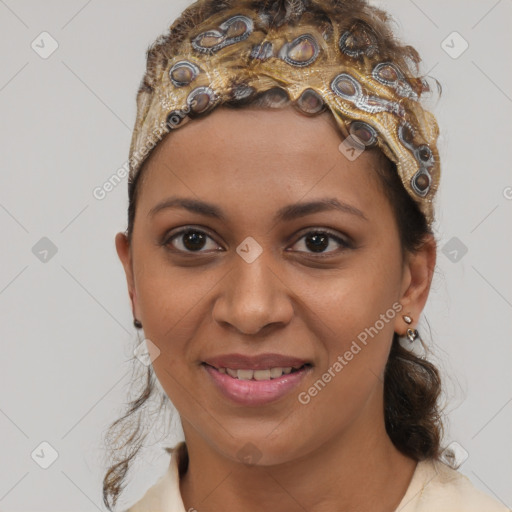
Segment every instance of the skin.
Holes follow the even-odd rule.
[[[199,511],[238,510],[250,511],[394,511],[411,481],[417,462],[396,450],[385,430],[383,406],[383,377],[394,331],[403,335],[408,327],[401,314],[411,315],[414,328],[427,300],[436,260],[436,241],[430,236],[421,250],[402,259],[398,230],[389,202],[374,171],[380,160],[376,152],[368,149],[352,162],[337,149],[342,139],[329,113],[309,118],[289,107],[277,110],[230,110],[221,107],[171,133],[152,152],[138,200],[131,245],[123,232],[116,235],[116,248],[125,271],[134,314],[143,324],[145,336],[162,351],[153,363],[157,377],[180,415],[189,453],[189,469],[179,482],[186,511],[192,506]],[[232,403],[216,390],[200,363],[210,356],[236,352],[250,354],[273,352],[300,357],[313,363],[313,369],[297,389],[272,404],[249,408]],[[298,401],[297,393],[308,390],[367,327],[372,326],[396,302],[403,307],[306,406]],[[324,211],[289,221],[273,222],[274,213],[284,205],[332,196],[361,210],[368,220],[346,212]],[[164,209],[151,218],[147,212],[170,195],[205,200],[221,208],[227,218],[224,222],[182,209]],[[180,229],[191,225],[209,235],[195,253],[182,234],[165,246],[158,244]],[[316,229],[326,229],[350,242],[347,248],[330,238],[325,243],[322,258],[306,244]],[[237,246],[250,235],[264,250],[250,265],[236,253]],[[261,455],[254,465],[245,465],[236,454],[251,442]]]

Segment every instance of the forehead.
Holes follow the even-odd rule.
[[[375,170],[380,155],[374,150],[366,150],[356,160],[350,161],[338,148],[343,140],[330,111],[317,116],[308,117],[291,107],[275,109],[232,109],[221,107],[204,117],[192,120],[169,134],[155,149],[148,160],[144,174],[144,188],[151,203],[161,196],[177,189],[190,196],[192,191],[199,196],[217,199],[233,194],[246,198],[263,194],[277,196],[281,191],[287,199],[298,200],[310,193],[334,192],[346,199],[358,202],[360,206],[372,199],[372,193],[378,193]]]
[[[174,131],[169,137],[174,139],[174,146],[182,144],[198,148],[206,146],[210,152],[213,146],[219,143],[237,142],[240,151],[257,153],[272,152],[276,156],[287,152],[291,155],[304,154],[321,154],[323,146],[332,145],[336,147],[341,141],[339,132],[331,113],[327,111],[322,114],[310,117],[300,113],[291,106],[281,108],[241,108],[236,109],[223,107],[217,108],[205,117],[188,122],[185,126]],[[168,149],[172,150],[173,142]]]

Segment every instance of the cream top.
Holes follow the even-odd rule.
[[[466,476],[441,462],[432,460],[426,460],[418,462],[408,488],[399,505],[394,512],[512,512],[499,501],[476,488]],[[183,464],[187,457],[186,445],[184,440],[171,449],[171,458],[168,470],[153,486],[148,489],[142,498],[124,512],[186,512],[180,492],[179,483],[180,474],[179,463]]]

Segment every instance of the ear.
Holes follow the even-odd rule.
[[[139,318],[136,313],[137,307],[137,300],[133,272],[130,243],[129,242],[126,233],[118,232],[115,238],[116,251],[124,269],[127,281],[129,295],[132,307],[132,310],[134,318]]]
[[[399,301],[403,307],[395,323],[395,331],[400,335],[404,336],[408,328],[414,329],[417,323],[427,301],[435,269],[437,253],[437,245],[433,235],[427,235],[421,248],[416,252],[412,253],[408,253],[404,265],[403,273],[401,297]],[[402,315],[408,315],[413,319],[410,325],[405,322]]]

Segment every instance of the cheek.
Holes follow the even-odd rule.
[[[399,313],[401,307],[398,301],[401,282],[399,260],[394,259],[395,248],[381,244],[379,251],[367,249],[354,256],[346,266],[320,278],[321,274],[296,276],[291,282],[299,283],[293,288],[298,297],[302,298],[306,306],[302,319],[316,338],[324,347],[316,352],[321,355],[321,372],[330,370],[336,377],[325,376],[330,380],[328,387],[331,391],[321,391],[326,401],[344,395],[347,402],[362,400],[383,373],[391,345],[396,317]],[[337,372],[332,366],[341,357],[342,370]]]
[[[192,307],[191,303],[198,302],[202,293],[201,280],[190,278],[191,274],[190,269],[180,268],[172,264],[166,256],[164,248],[154,247],[147,241],[142,241],[139,246],[134,258],[134,268],[139,305],[148,326],[157,330],[174,323],[185,316],[186,312]]]
[[[305,272],[301,270],[294,270],[286,278],[298,299],[305,304],[304,312],[310,319],[313,330],[318,331],[318,339],[334,340],[334,344],[344,346],[349,340],[357,338],[358,334],[378,322],[377,328],[388,333],[393,332],[393,319],[397,313],[392,306],[399,307],[398,302],[401,283],[399,262],[390,257],[385,258],[384,254],[393,254],[393,252],[379,251],[379,255],[367,248],[364,252],[356,253],[339,269],[328,271]],[[381,314],[385,316],[384,325],[380,322]]]
[[[341,290],[327,290],[321,305],[317,309],[322,314],[314,317],[315,305],[312,304],[312,323],[315,327],[315,334],[323,345],[324,352],[314,381],[309,388],[302,389],[301,407],[305,418],[316,418],[325,417],[325,410],[329,411],[330,421],[321,426],[326,436],[333,435],[354,421],[376,393],[381,389],[384,379],[384,372],[392,341],[394,326],[394,319],[398,313],[392,307],[393,300],[388,300],[388,292],[360,288],[357,285],[358,280],[354,277],[356,283],[351,287],[351,280],[344,280],[345,288]],[[302,422],[303,436],[314,435],[317,427],[306,421]]]
[[[190,346],[194,347],[194,340],[201,337],[198,333],[211,316],[209,298],[224,274],[214,270],[202,272],[196,269],[174,267],[169,263],[163,263],[156,257],[152,261],[148,258],[139,272],[137,285],[138,293],[139,309],[144,320],[144,335],[152,341],[167,358],[166,366],[175,360],[192,364]]]

